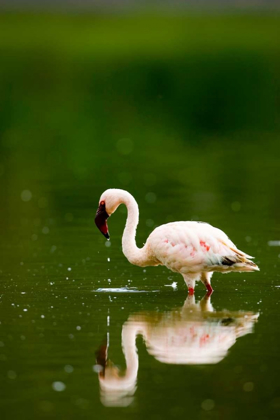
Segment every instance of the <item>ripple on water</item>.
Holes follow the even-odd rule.
[[[121,287],[119,288],[98,288],[97,290],[93,290],[93,292],[106,293],[106,292],[109,293],[150,293],[159,292],[159,290],[154,290],[150,291],[146,290],[138,290],[137,288],[133,287]]]

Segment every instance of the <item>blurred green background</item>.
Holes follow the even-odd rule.
[[[61,219],[69,212],[77,218],[93,216],[97,200],[103,190],[109,187],[125,188],[135,194],[146,219],[158,204],[163,206],[169,196],[182,201],[182,207],[173,206],[163,219],[157,220],[158,224],[177,218],[197,218],[216,223],[232,214],[231,204],[236,202],[252,210],[267,203],[270,216],[278,214],[279,160],[280,18],[277,13],[213,14],[185,13],[168,16],[164,13],[120,14],[7,13],[0,14],[0,157],[2,233],[11,225],[25,224],[25,218],[49,219],[57,210]],[[25,190],[32,195],[25,201],[20,196]],[[215,211],[217,205],[223,208],[220,215]],[[146,211],[144,205],[150,198],[150,207]],[[121,236],[122,224],[118,231]]]
[[[42,213],[46,215],[54,207],[62,205],[64,194],[78,194],[77,190],[86,189],[90,205],[94,206],[101,192],[110,186],[127,188],[140,199],[152,190],[171,192],[179,186],[187,201],[188,192],[203,190],[208,194],[219,192],[224,205],[231,210],[225,193],[233,188],[237,194],[231,201],[239,201],[238,194],[251,195],[251,188],[264,188],[268,194],[267,200],[274,201],[280,182],[271,172],[279,163],[279,106],[280,68],[279,17],[278,13],[232,14],[187,14],[168,16],[164,14],[140,14],[104,15],[100,14],[12,13],[0,14],[0,169],[2,197],[2,221],[12,218],[15,224],[15,211]],[[27,206],[20,198],[21,192],[26,190],[32,193],[33,198]],[[203,216],[204,202],[200,209],[188,209],[189,215]],[[42,197],[46,199],[41,206],[37,203]]]
[[[127,285],[164,292],[146,299],[121,297],[121,305],[111,305],[112,330],[111,347],[116,360],[124,363],[120,345],[121,327],[133,311],[156,308],[165,311],[183,304],[186,291],[182,279],[161,267],[143,272],[126,261],[121,252],[120,239],[125,221],[124,212],[119,211],[108,221],[112,242],[106,247],[102,236],[94,226],[94,216],[100,194],[109,187],[129,189],[140,205],[140,224],[136,237],[139,246],[155,226],[174,220],[204,220],[223,229],[240,248],[255,256],[262,272],[248,275],[248,283],[240,273],[214,276],[214,302],[217,309],[261,311],[256,337],[242,338],[229,357],[215,367],[195,370],[186,366],[181,370],[155,364],[140,347],[143,364],[138,392],[140,403],[127,411],[114,409],[114,418],[148,418],[151,408],[155,419],[179,417],[187,413],[193,418],[249,418],[279,418],[279,315],[278,306],[279,248],[269,246],[270,241],[279,241],[280,142],[280,15],[276,12],[203,13],[186,11],[179,13],[125,13],[121,14],[2,12],[0,16],[0,272],[2,284],[0,358],[3,374],[1,405],[6,418],[66,417],[105,418],[110,415],[100,404],[97,377],[93,375],[94,353],[105,335],[108,310],[108,297],[93,297],[92,290],[103,286],[121,287]],[[210,413],[202,412],[201,400],[209,398],[215,400],[216,408]],[[51,384],[59,379],[67,385],[65,393],[55,393]],[[178,281],[178,294],[166,293],[165,284]],[[193,393],[184,394],[185,377],[195,384]],[[74,366],[73,380],[68,380],[63,365]],[[256,384],[254,392],[244,393],[242,386],[247,382]],[[81,326],[81,335],[76,332],[76,325]],[[175,381],[168,380],[175,371]],[[209,384],[202,391],[201,382]],[[155,393],[160,383],[161,394]],[[68,339],[74,333],[76,341]],[[213,385],[213,377],[219,378]]]

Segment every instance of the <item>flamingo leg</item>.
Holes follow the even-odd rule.
[[[211,277],[213,273],[203,272],[201,274],[201,280],[204,284],[207,290],[207,294],[209,297],[213,293],[213,289],[210,283]]]
[[[195,289],[195,277],[194,277],[191,275],[189,275],[183,274],[184,280],[188,288],[189,295],[194,295]]]
[[[208,285],[206,285],[207,291],[207,295],[209,298],[212,294],[213,292],[213,289],[210,284]]]
[[[213,307],[211,303],[211,293],[210,295],[208,291],[199,303],[202,311],[205,312],[212,312],[214,311]]]

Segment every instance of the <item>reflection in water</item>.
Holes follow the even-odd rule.
[[[226,356],[229,349],[235,342],[237,338],[252,332],[254,323],[258,319],[259,313],[238,311],[232,312],[225,310],[216,313],[211,303],[209,294],[205,296],[200,302],[196,303],[194,295],[189,295],[182,308],[168,312],[144,312],[131,315],[122,327],[122,345],[126,363],[126,368],[122,373],[108,358],[107,352],[108,348],[107,344],[100,347],[97,353],[97,363],[99,367],[99,380],[102,403],[107,406],[127,406],[132,402],[136,386],[139,363],[136,345],[136,336],[141,335],[145,342],[149,353],[162,363],[175,364],[214,364],[219,362]]]

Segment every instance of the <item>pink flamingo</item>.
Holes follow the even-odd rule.
[[[138,249],[135,241],[136,231],[139,219],[139,211],[137,203],[133,196],[125,190],[117,189],[108,189],[101,196],[95,219],[95,223],[104,236],[109,239],[107,220],[115,211],[120,204],[125,204],[128,212],[126,224],[122,239],[122,251],[130,263],[142,267],[164,265],[172,271],[182,274],[190,295],[194,293],[195,281],[202,280],[209,294],[213,291],[210,282],[214,270],[224,273],[232,271],[246,272],[259,270],[258,266],[250,260],[252,257],[239,250],[223,231],[206,223],[190,221],[173,222],[159,226],[151,233],[143,247]]]

